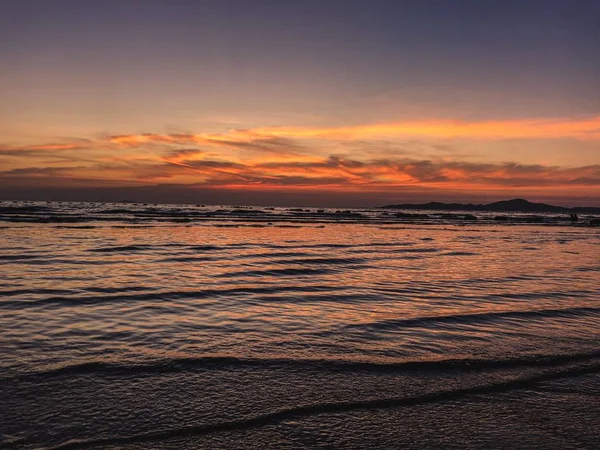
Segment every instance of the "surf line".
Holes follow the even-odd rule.
[[[498,393],[525,388],[538,383],[562,378],[579,376],[600,372],[600,363],[586,366],[570,368],[562,371],[545,373],[522,379],[515,379],[493,384],[446,391],[442,391],[411,397],[396,397],[349,402],[334,402],[300,406],[276,411],[256,416],[212,424],[208,424],[141,434],[85,440],[71,440],[46,450],[66,450],[87,448],[91,447],[166,440],[176,438],[200,436],[222,431],[235,431],[275,424],[286,420],[326,413],[348,412],[358,410],[376,410],[380,409],[406,407],[452,400],[471,395]]]

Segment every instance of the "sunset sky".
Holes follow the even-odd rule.
[[[600,1],[596,0],[314,0],[100,0],[1,0],[0,23],[0,199],[85,200],[347,206],[374,206],[393,202],[452,201],[487,201],[517,197],[568,205],[600,205]]]

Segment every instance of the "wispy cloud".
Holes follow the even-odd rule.
[[[387,136],[407,137],[408,136],[446,138],[490,139],[555,138],[600,139],[600,116],[578,120],[565,119],[561,120],[537,119],[525,120],[493,121],[426,120],[338,127],[314,128],[292,127],[271,127],[246,130],[250,134],[284,137],[338,139],[342,138],[359,139]]]
[[[517,162],[488,162],[474,161],[459,151],[452,143],[435,141],[439,138],[483,139],[544,138],[600,139],[600,117],[581,120],[546,120],[475,122],[437,120],[327,128],[273,127],[231,130],[224,133],[175,133],[107,134],[94,139],[68,138],[28,146],[0,145],[0,155],[8,161],[0,175],[5,182],[30,179],[41,183],[44,178],[63,179],[66,186],[70,179],[108,180],[126,183],[176,183],[207,187],[261,189],[304,189],[308,187],[344,191],[391,191],[408,187],[475,190],[533,188],[554,190],[587,187],[600,192],[600,165],[592,164],[569,167],[547,164],[525,164]]]
[[[360,161],[331,156],[318,162],[266,162],[254,164],[204,159],[200,160],[181,160],[177,163],[130,161],[119,163],[101,163],[87,167],[27,167],[0,172],[0,178],[30,177],[86,177],[97,179],[107,178],[144,182],[162,182],[166,180],[199,184],[207,186],[260,188],[279,187],[284,186],[289,188],[311,186],[333,187],[339,190],[386,190],[410,186],[461,189],[530,188],[565,188],[579,186],[587,186],[600,189],[600,165],[566,168],[538,165],[523,165],[515,163],[492,164],[457,161],[434,161],[430,160],[394,159]]]

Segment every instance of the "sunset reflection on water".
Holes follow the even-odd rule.
[[[591,342],[598,332],[597,286],[599,237],[595,229],[546,229],[532,226],[404,227],[352,224],[330,224],[322,228],[309,223],[293,227],[238,225],[232,227],[205,225],[74,228],[46,225],[10,227],[4,230],[2,270],[6,276],[2,299],[4,336],[10,350],[1,357],[4,370],[21,371],[40,364],[52,364],[77,358],[136,357],[146,351],[261,356],[372,358],[436,358],[446,355],[514,354],[550,351],[558,347]]]

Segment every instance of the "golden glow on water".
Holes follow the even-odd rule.
[[[51,225],[14,226],[4,230],[3,253],[18,258],[2,264],[6,282],[3,291],[23,291],[16,299],[10,293],[2,300],[4,326],[16,323],[7,334],[22,364],[59,359],[74,349],[81,355],[135,354],[147,351],[252,355],[281,354],[298,357],[345,355],[349,357],[437,358],[443,355],[474,355],[492,351],[519,352],[544,349],[553,338],[560,345],[592,338],[597,332],[597,289],[592,281],[598,274],[598,234],[592,229],[571,230],[510,226],[416,226],[400,228],[392,226],[348,224],[317,227],[308,223],[291,227],[217,224],[118,228],[103,224],[90,229],[58,228]],[[20,345],[35,341],[35,347]]]

